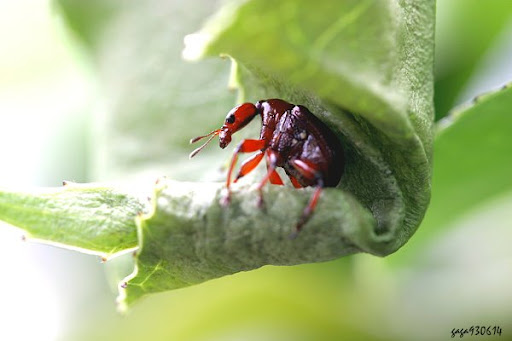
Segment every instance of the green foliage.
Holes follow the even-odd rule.
[[[479,96],[470,104],[456,109],[448,116],[439,122],[434,146],[435,156],[432,184],[432,193],[433,199],[421,228],[422,238],[413,239],[401,253],[391,259],[398,259],[404,262],[411,259],[413,255],[422,251],[425,245],[432,241],[433,236],[438,236],[452,223],[480,205],[484,202],[504,194],[512,190],[512,158],[507,156],[512,155],[512,145],[510,141],[510,127],[512,127],[512,118],[509,114],[512,103],[512,88],[508,85],[500,90]]]
[[[107,257],[138,246],[135,272],[127,278],[120,297],[124,308],[143,295],[182,287],[233,273],[242,273],[171,294],[169,307],[157,315],[152,310],[143,322],[154,328],[156,319],[166,327],[169,319],[179,325],[178,339],[207,339],[211,330],[219,331],[233,323],[244,325],[244,316],[288,333],[280,339],[365,339],[394,334],[389,323],[381,322],[381,329],[366,332],[368,319],[385,321],[405,313],[391,310],[401,295],[400,271],[386,265],[409,264],[420,257],[450,224],[486,200],[511,190],[510,128],[511,88],[478,98],[474,104],[460,109],[439,125],[434,147],[436,161],[432,163],[432,86],[434,1],[228,1],[197,35],[188,36],[185,53],[190,57],[228,55],[234,60],[232,82],[239,90],[239,101],[278,97],[307,106],[335,131],[346,146],[347,169],[340,187],[324,191],[315,215],[296,241],[287,238],[312,191],[275,187],[265,188],[266,211],[256,209],[257,194],[246,185],[239,186],[228,209],[218,206],[225,171],[217,171],[231,154],[210,148],[192,161],[187,160],[189,138],[214,130],[236,101],[226,87],[229,64],[216,57],[190,64],[181,60],[182,37],[197,30],[216,7],[212,1],[146,1],[90,2],[58,0],[68,23],[86,44],[95,62],[108,100],[108,119],[104,121],[105,143],[95,146],[107,154],[106,163],[94,166],[101,177],[110,178],[137,173],[166,174],[175,179],[209,182],[194,183],[160,180],[152,198],[153,209],[140,216],[145,209],[145,200],[108,187],[74,185],[47,192],[0,191],[0,219],[26,230],[28,237]],[[510,14],[493,1],[492,11],[501,15],[489,20],[490,26],[467,23],[464,43],[456,60],[446,64],[438,85],[441,114],[460,90],[490,40],[476,38],[500,31]],[[362,258],[346,258],[331,263],[281,268],[268,267],[245,273],[268,264],[281,265],[322,262],[361,251],[384,256],[404,245],[420,223],[428,204],[432,165],[432,204],[417,235],[401,250],[376,266]],[[470,6],[456,14],[480,13],[480,7]],[[264,340],[274,329],[256,331]],[[201,303],[199,318],[192,306]],[[133,339],[129,325],[123,333]],[[255,124],[247,133],[257,134]],[[193,323],[201,319],[201,329]],[[266,306],[278,302],[272,310]]]
[[[294,195],[295,189],[270,187],[265,193],[267,204],[264,209],[256,209],[257,196],[246,187],[235,196],[227,209],[218,202],[223,184],[189,183],[161,180],[155,195],[154,211],[139,219],[140,245],[137,260],[137,269],[129,278],[122,295],[128,305],[144,294],[179,288],[241,271],[255,269],[265,265],[290,265],[330,260],[365,249],[367,236],[372,234],[372,215],[356,204],[352,197],[340,191],[332,189],[327,190],[317,209],[324,214],[315,214],[299,238],[292,240],[288,237],[307,202],[308,197]],[[345,242],[346,238],[356,245]]]
[[[287,238],[312,192],[308,189],[272,188],[265,192],[267,211],[257,210],[255,193],[242,186],[235,191],[233,203],[226,209],[219,206],[221,184],[161,182],[154,198],[154,213],[139,220],[137,269],[129,279],[126,290],[127,303],[146,293],[162,291],[269,264],[286,265],[324,261],[361,251],[384,256],[395,251],[409,239],[421,221],[429,201],[432,139],[432,90],[434,1],[410,2],[343,2],[333,6],[332,1],[283,1],[272,11],[266,11],[274,2],[256,0],[229,2],[205,27],[198,36],[190,36],[186,52],[202,50],[211,55],[228,54],[236,60],[233,77],[246,100],[277,97],[305,105],[327,123],[344,142],[347,166],[339,188],[325,190],[313,218],[296,241]],[[63,1],[62,5],[93,51],[106,81],[117,89],[111,98],[113,114],[108,122],[109,138],[122,142],[108,145],[110,177],[125,168],[150,162],[154,165],[175,155],[174,169],[183,169],[196,180],[213,167],[209,158],[200,159],[192,173],[183,161],[183,142],[220,124],[221,120],[205,113],[225,113],[232,105],[225,105],[229,97],[220,86],[190,95],[189,85],[199,86],[196,74],[216,80],[222,78],[223,65],[209,63],[185,67],[177,58],[178,44],[167,44],[166,38],[177,33],[181,35],[207,11],[198,0],[192,19],[182,16],[171,27],[166,21],[148,24],[138,19],[157,12],[171,13],[182,7],[173,1],[161,7],[132,3],[110,7],[108,21],[98,20],[96,28],[87,28],[74,19],[77,8],[73,2]],[[156,50],[150,62],[139,56],[146,46]],[[52,226],[48,224],[46,239],[53,241]],[[207,36],[206,45],[192,38]],[[133,211],[122,219],[134,218]],[[125,27],[121,36],[115,29]]]
[[[432,207],[438,220],[430,220],[428,230],[433,232],[443,224],[448,224],[465,211],[469,211],[485,199],[494,197],[512,190],[512,160],[512,145],[510,141],[510,129],[512,125],[512,117],[509,113],[512,106],[512,87],[509,85],[501,90],[476,97],[472,104],[455,110],[452,114],[440,123],[435,145],[436,157],[436,165],[434,170],[440,174],[433,179],[434,194],[437,199]],[[464,197],[459,197],[459,193],[463,192],[466,188],[471,188]],[[449,161],[453,158],[457,158],[456,164]],[[474,181],[479,178],[486,181]]]
[[[65,17],[86,44],[98,71],[99,82],[102,86],[108,107],[108,118],[97,118],[101,131],[105,133],[101,141],[95,141],[95,146],[105,156],[90,166],[101,182],[107,179],[121,179],[127,176],[133,177],[138,171],[152,174],[155,179],[163,175],[182,180],[199,180],[204,177],[210,180],[216,176],[205,175],[204,164],[188,161],[190,146],[188,142],[191,138],[217,126],[228,108],[235,104],[235,94],[227,88],[230,65],[218,57],[199,63],[186,62],[181,57],[184,36],[197,29],[203,19],[215,9],[215,2],[198,0],[190,1],[184,6],[183,1],[100,1],[86,2],[71,0],[58,0]],[[216,150],[212,150],[205,157],[215,157]],[[148,187],[148,195],[153,191]]]
[[[310,193],[285,189],[272,189],[264,195],[273,208],[264,212],[254,209],[254,194],[240,189],[228,211],[219,207],[219,185],[207,190],[204,184],[194,187],[187,183],[190,199],[173,193],[174,183],[163,194],[163,207],[157,204],[154,215],[143,222],[141,233],[143,240],[138,258],[138,273],[127,284],[128,302],[145,293],[175,288],[231,273],[271,264],[287,265],[328,260],[359,251],[385,255],[397,249],[409,238],[421,220],[429,198],[431,109],[432,28],[433,10],[427,6],[417,12],[406,4],[399,13],[393,6],[373,5],[366,3],[342,3],[339,9],[312,3],[280,2],[281,9],[262,16],[263,9],[271,5],[266,0],[234,4],[208,23],[204,31],[189,38],[185,54],[203,49],[212,55],[228,53],[238,62],[235,77],[249,99],[277,97],[304,104],[324,118],[346,143],[347,167],[342,186],[344,191],[326,190],[314,218],[297,241],[286,240]],[[425,23],[402,33],[402,25],[392,25],[390,18],[402,19],[404,27],[420,18],[420,12]],[[335,55],[341,70],[329,70]],[[355,66],[359,73],[349,72],[343,68],[343,64]],[[309,38],[300,34],[300,27],[308,27]],[[278,18],[279,13],[294,13],[290,17]],[[312,20],[297,26],[298,18]],[[202,36],[210,37],[206,46],[197,45],[204,42]],[[346,52],[345,45],[354,46],[355,51]],[[390,47],[404,46],[400,54]],[[356,56],[366,50],[363,62]],[[285,34],[279,34],[283,26],[288,28]],[[365,84],[357,77],[364,73]],[[342,96],[335,89],[344,88]],[[161,192],[155,202],[162,202]],[[389,45],[376,43],[389,40]],[[340,226],[331,230],[325,226]],[[359,113],[353,116],[348,110]],[[374,208],[368,212],[364,207]]]
[[[509,113],[512,106],[512,88],[510,84],[501,90],[479,96],[469,105],[456,109],[446,118],[440,122],[435,144],[436,162],[433,171],[438,174],[433,178],[433,195],[436,199],[431,205],[432,217],[426,221],[426,230],[430,233],[435,233],[444,224],[448,224],[464,213],[481,204],[482,198],[492,198],[508,192],[512,189],[512,156],[512,144],[510,143],[512,122],[512,117]],[[460,197],[460,193],[470,188],[464,197]],[[457,163],[450,162],[456,157]]]
[[[505,0],[488,1],[484,7],[480,0],[452,0],[450,1],[438,1],[437,11],[441,16],[438,21],[436,39],[436,68],[435,93],[436,121],[447,115],[457,102],[457,98],[482,64],[482,56],[489,53],[492,47],[503,34],[512,19],[512,2]]]
[[[134,216],[143,212],[143,205],[139,199],[112,188],[94,184],[82,185],[68,183],[62,188],[47,190],[34,190],[30,192],[23,192],[4,190],[0,190],[0,219],[24,230],[27,238],[33,238],[89,253],[96,254],[106,258],[114,254],[137,246],[137,239]]]

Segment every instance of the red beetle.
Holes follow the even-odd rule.
[[[232,175],[239,153],[258,152],[243,163],[234,182],[254,169],[266,154],[267,166],[267,174],[259,184],[258,188],[260,195],[259,205],[263,204],[262,188],[267,181],[277,185],[283,185],[283,181],[276,171],[276,167],[282,167],[291,180],[292,184],[297,188],[317,186],[308,204],[304,210],[296,226],[297,233],[310,217],[314,210],[323,187],[334,187],[339,183],[344,167],[344,153],[340,142],[333,132],[321,121],[310,112],[306,107],[292,104],[280,99],[259,100],[256,104],[245,103],[233,108],[228,114],[222,127],[206,135],[197,137],[189,142],[193,143],[205,137],[211,136],[205,143],[190,154],[190,159],[204,148],[215,136],[219,135],[219,146],[224,149],[231,141],[231,135],[246,126],[256,115],[260,115],[262,120],[262,126],[259,139],[245,139],[236,148],[232,158],[227,177],[227,195],[224,203],[229,203],[231,193],[230,186]]]

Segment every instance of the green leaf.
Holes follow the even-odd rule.
[[[0,190],[0,220],[4,221],[22,229],[26,232],[26,238],[33,239],[67,248],[73,249],[107,258],[114,254],[137,246],[137,235],[135,221],[135,217],[143,212],[144,206],[140,199],[116,189],[96,184],[80,185],[67,182],[62,188],[33,190],[26,192],[12,191],[4,189]]]
[[[265,0],[234,2],[231,8],[212,20],[203,32],[188,38],[187,51],[202,51],[207,54],[227,53],[257,74],[266,97],[279,97],[305,105],[331,125],[345,143],[348,156],[346,174],[342,182],[343,187],[356,195],[361,202],[378,216],[379,235],[400,226],[405,235],[410,235],[421,220],[429,199],[430,163],[432,136],[432,67],[434,7],[432,1],[403,2],[399,8],[392,2],[342,2],[334,5],[329,1],[282,1],[277,5]],[[250,86],[254,78],[246,80],[241,76],[242,87]],[[406,240],[387,247],[389,253]],[[387,240],[395,239],[396,234]]]
[[[470,104],[455,110],[448,116],[438,123],[438,130],[435,142],[435,157],[432,196],[433,200],[422,226],[420,235],[411,241],[403,251],[392,259],[402,260],[409,259],[422,250],[424,245],[430,242],[448,225],[483,203],[511,190],[512,186],[512,146],[510,140],[512,125],[512,117],[509,112],[512,107],[512,87],[509,85],[498,91],[486,94],[478,97]]]
[[[229,54],[235,61],[233,79],[239,86],[244,100],[278,97],[307,107],[330,126],[344,143],[346,160],[345,174],[338,188],[325,188],[313,216],[296,240],[288,239],[313,190],[270,186],[264,190],[265,210],[257,209],[257,193],[246,185],[234,186],[232,203],[227,208],[219,205],[223,184],[218,182],[184,183],[163,180],[158,184],[151,213],[137,218],[139,248],[134,272],[126,281],[120,297],[124,307],[146,294],[172,289],[269,264],[286,265],[325,261],[358,252],[366,252],[383,256],[394,252],[410,238],[421,221],[429,201],[432,128],[432,82],[434,1],[330,2],[252,0],[232,2],[223,8],[224,14],[211,21],[203,32],[209,44],[194,46],[211,54]],[[128,169],[152,169],[166,159],[173,175],[179,169],[192,179],[208,178],[216,163],[203,154],[193,173],[182,160],[188,138],[199,135],[221,124],[221,118],[231,106],[224,108],[230,97],[217,89],[224,88],[213,81],[203,93],[197,80],[202,69],[206,76],[218,81],[223,69],[217,65],[200,63],[186,69],[178,62],[167,65],[167,56],[175,57],[176,45],[166,43],[164,38],[179,36],[163,18],[176,17],[177,3],[171,2],[160,8],[130,2],[98,30],[85,31],[108,85],[117,90],[108,98],[113,113],[107,123],[109,133],[106,144],[109,168],[124,174]],[[41,228],[51,241],[54,225],[46,224]],[[113,220],[125,220],[136,215],[130,211]],[[77,199],[73,197],[65,208],[75,207]],[[74,215],[74,222],[81,227],[81,216]],[[147,25],[146,17],[161,18]],[[156,54],[145,55],[146,48]],[[185,17],[184,12],[173,24]],[[194,22],[201,16],[193,14]],[[95,213],[95,206],[87,209]]]
[[[269,188],[264,197],[268,204],[266,211],[257,210],[255,193],[242,186],[235,191],[233,203],[226,209],[219,206],[222,184],[164,183],[156,195],[154,212],[140,221],[141,243],[135,273],[128,278],[121,299],[127,305],[144,294],[177,288],[240,271],[253,269],[268,264],[285,265],[324,261],[360,251],[381,255],[392,253],[406,242],[420,223],[428,203],[430,190],[432,107],[433,2],[425,1],[420,5],[404,2],[400,8],[391,3],[349,2],[334,5],[330,2],[282,1],[277,4],[261,0],[231,3],[198,34],[187,38],[186,56],[200,51],[210,54],[228,54],[235,59],[234,77],[248,100],[278,97],[306,106],[330,125],[344,143],[347,161],[345,173],[339,188],[325,190],[313,217],[296,241],[287,238],[311,194],[311,189]]]
[[[95,134],[103,133],[93,141],[99,157],[94,159],[92,172],[98,180],[132,178],[138,174],[155,179],[163,175],[183,180],[213,179],[216,175],[204,174],[209,163],[193,162],[188,160],[190,138],[212,130],[225,115],[225,111],[235,105],[235,94],[227,88],[230,64],[220,58],[199,63],[190,63],[182,60],[183,36],[197,29],[204,18],[212,13],[217,6],[214,1],[189,0],[185,6],[182,1],[174,0],[162,2],[157,0],[143,1],[106,1],[57,0],[66,19],[89,47],[102,89],[99,107],[105,112],[95,116]]]
[[[304,195],[296,195],[296,189],[272,187],[265,191],[267,206],[263,209],[257,209],[257,196],[244,185],[227,208],[220,204],[223,183],[185,183],[162,179],[159,184],[155,196],[153,213],[138,218],[140,242],[135,273],[127,278],[126,291],[122,290],[121,302],[128,305],[144,294],[168,290],[203,282],[210,279],[271,264],[278,265],[289,265],[330,260],[359,251],[362,246],[371,251],[370,246],[364,245],[367,235],[373,233],[373,218],[369,212],[356,203],[352,195],[333,189],[326,189],[318,207],[319,212],[332,212],[328,214],[315,214],[297,239],[288,238],[309,198]]]
[[[229,54],[241,63],[255,65],[270,73],[280,75],[286,83],[290,82],[312,91],[319,97],[330,100],[342,107],[362,115],[373,124],[399,136],[409,133],[407,118],[408,95],[411,88],[425,85],[432,76],[433,1],[421,1],[417,10],[405,1],[402,9],[395,5],[393,1],[347,1],[336,3],[324,0],[313,3],[306,1],[281,1],[277,4],[268,0],[251,1],[233,1],[197,35],[189,37],[185,55],[192,58],[205,55]],[[428,118],[432,113],[432,107],[428,111],[415,114]],[[271,86],[275,79],[267,79],[262,81],[266,87]],[[427,61],[421,58],[429,59],[430,63],[426,66],[419,63]],[[405,30],[412,29],[418,37]]]
[[[483,67],[482,61],[494,48],[501,36],[506,37],[512,18],[512,1],[492,1],[483,6],[479,0],[454,0],[438,2],[437,12],[444,16],[438,20],[439,24],[436,28],[436,50],[435,97],[436,120],[440,119],[448,114],[460,98],[462,92],[478,69]]]
[[[440,122],[435,144],[436,162],[434,170],[436,175],[433,179],[435,200],[431,215],[433,220],[426,221],[430,226],[425,230],[434,232],[442,221],[446,224],[482,202],[512,189],[512,145],[510,141],[512,125],[512,117],[509,112],[512,107],[512,86],[510,85],[501,90],[477,97],[471,105],[457,109],[444,120]],[[458,159],[456,163],[450,162],[454,158]],[[459,195],[466,192],[464,196]]]

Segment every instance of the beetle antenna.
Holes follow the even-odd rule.
[[[190,140],[190,144],[194,143],[202,139],[211,135],[218,135],[220,133],[220,129],[218,129],[213,131],[208,134],[201,136],[196,137]]]
[[[200,152],[204,147],[206,147],[212,139],[220,133],[220,129],[216,130],[215,130],[210,133],[206,135],[197,137],[190,140],[190,143],[194,143],[206,137],[211,136],[204,144],[197,148],[189,154],[189,157],[190,159]]]

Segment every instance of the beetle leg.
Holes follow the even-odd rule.
[[[320,177],[320,173],[321,172],[316,169],[314,164],[297,159],[295,159],[291,161],[292,166],[305,178],[312,181],[316,180]]]
[[[269,180],[271,184],[278,185],[284,185],[284,183],[281,178],[280,176],[275,169],[274,169],[272,173],[270,175]]]
[[[296,226],[296,230],[293,234],[292,232],[291,238],[295,238],[303,227],[303,225],[307,223],[311,216],[314,211],[323,188],[323,181],[320,181],[320,182],[315,189],[315,190],[308,204],[302,213],[302,214]]]
[[[314,165],[305,162],[297,159],[290,162],[295,168],[295,169],[300,172],[302,176],[306,178],[311,180],[315,180],[317,185],[314,192],[307,205],[303,211],[301,216],[296,226],[296,230],[291,236],[291,238],[295,238],[298,234],[302,228],[307,222],[310,218],[318,202],[324,184],[321,172],[314,168]]]
[[[259,192],[259,196],[258,207],[262,207],[264,203],[263,199],[263,195],[262,188],[271,177],[275,170],[277,163],[277,154],[275,151],[271,150],[267,150],[268,164],[267,174],[265,176],[259,184],[257,188]]]
[[[236,147],[232,158],[228,172],[226,183],[227,191],[227,195],[220,202],[225,205],[229,203],[231,194],[230,189],[231,177],[238,158],[238,153],[248,153],[264,149],[267,141],[263,140],[245,139]]]
[[[289,177],[292,183],[295,188],[303,188],[303,187],[294,176],[289,175]]]
[[[240,178],[244,176],[250,172],[259,164],[262,159],[264,155],[263,151],[261,151],[254,155],[250,158],[244,161],[244,162],[240,168],[239,173],[238,173],[236,178],[235,178],[234,182],[237,182]]]
[[[269,180],[271,184],[280,185],[284,185],[284,183],[282,180],[280,176],[275,169],[274,170],[270,175]],[[269,168],[270,160],[269,153],[267,153],[266,163],[267,165],[267,171]]]

